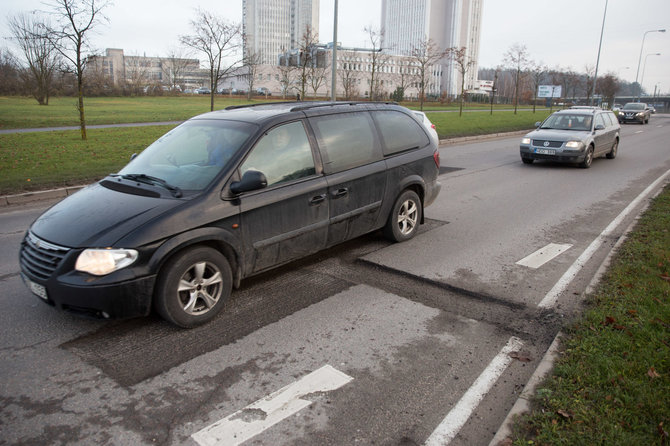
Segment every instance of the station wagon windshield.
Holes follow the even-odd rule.
[[[555,114],[546,119],[540,128],[543,129],[571,130],[578,131],[591,131],[592,116],[583,114]]]
[[[119,172],[120,176],[151,178],[159,179],[172,187],[185,191],[201,191],[223,170],[227,167],[229,162],[255,130],[255,126],[234,121],[218,120],[196,120],[184,123],[164,135],[148,147]]]

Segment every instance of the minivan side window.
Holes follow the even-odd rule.
[[[322,156],[325,172],[330,174],[373,162],[381,160],[382,156],[380,146],[375,134],[374,124],[368,112],[354,112],[310,118],[310,123],[314,131]]]
[[[401,112],[391,111],[381,111],[374,114],[374,118],[378,125],[384,142],[384,155],[389,155],[417,147],[417,142],[421,148],[429,144],[429,140],[427,134],[414,119]]]
[[[256,170],[261,172],[266,176],[268,187],[277,184],[309,176],[315,174],[315,164],[307,135],[303,123],[298,121],[275,127],[266,133],[257,143],[247,158],[240,167],[240,176],[249,170]]]

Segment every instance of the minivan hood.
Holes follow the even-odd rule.
[[[31,232],[44,240],[64,247],[75,248],[98,247],[111,247],[122,237],[159,215],[181,204],[183,200],[143,196],[111,190],[97,183],[66,198],[42,214],[31,226]]]
[[[529,138],[545,140],[560,141],[579,140],[584,141],[590,135],[590,131],[555,130],[555,129],[536,129],[525,136]]]

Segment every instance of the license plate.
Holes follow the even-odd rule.
[[[539,154],[550,155],[555,155],[555,150],[551,149],[543,149],[537,148],[536,150],[535,148],[535,153]]]
[[[47,292],[45,287],[41,285],[31,281],[28,279],[26,279],[28,286],[33,293],[39,297],[45,300],[48,300],[48,297]]]

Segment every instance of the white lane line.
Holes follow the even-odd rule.
[[[553,259],[573,246],[572,244],[557,244],[551,243],[517,262],[516,264],[536,269]]]
[[[290,384],[266,397],[255,402],[243,409],[193,434],[192,438],[202,446],[233,446],[238,445],[257,435],[275,424],[309,406],[312,402],[301,398],[312,393],[331,391],[342,387],[354,379],[327,364],[319,369]]]
[[[606,237],[612,234],[617,227],[648,194],[670,175],[670,170],[668,170],[650,185],[631,202],[603,231],[586,249],[575,261],[537,306],[543,308],[550,308],[556,305],[558,298],[565,290],[574,278],[593,255],[605,241]]]
[[[644,132],[643,130],[639,130],[634,132],[636,134],[644,133]]]
[[[426,441],[424,446],[446,446],[457,434],[470,417],[478,405],[500,377],[512,360],[509,354],[520,349],[524,343],[519,339],[513,336],[486,368],[473,384],[456,404]]]

